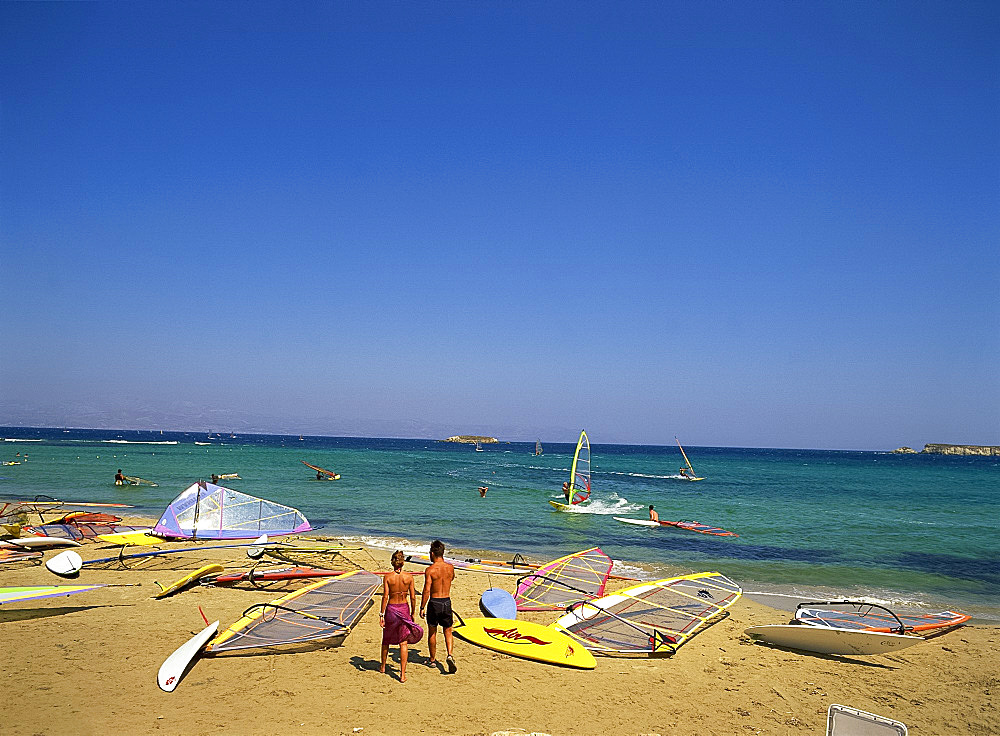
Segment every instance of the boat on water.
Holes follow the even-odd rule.
[[[550,500],[549,502],[556,510],[565,511],[585,501],[590,497],[591,489],[591,456],[589,439],[585,430],[581,430],[575,452],[568,483],[564,484],[564,490],[566,502],[562,503]]]
[[[686,464],[686,469],[681,469],[680,474],[683,479],[690,481],[700,481],[706,479],[703,477],[698,477],[695,473],[691,464],[686,454],[677,437],[675,435],[675,439]]]
[[[542,446],[540,440],[536,440],[536,442],[534,454],[535,456],[539,456],[543,454]]]
[[[480,442],[477,441],[475,447],[475,451],[478,452],[482,452],[484,451]]]

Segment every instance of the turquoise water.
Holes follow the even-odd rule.
[[[267,436],[220,437],[189,433],[1,428],[0,461],[29,455],[19,466],[0,467],[0,497],[26,499],[42,493],[64,500],[99,500],[134,504],[139,511],[155,517],[185,487],[214,473],[239,473],[242,479],[225,482],[228,487],[295,506],[326,533],[353,537],[391,548],[424,549],[430,540],[440,537],[451,548],[468,552],[493,551],[544,560],[597,544],[620,562],[619,570],[649,576],[717,569],[742,583],[746,590],[816,599],[863,595],[890,602],[953,608],[1000,621],[1000,542],[998,538],[1000,462],[995,458],[907,455],[867,452],[685,447],[695,468],[706,480],[693,484],[677,477],[682,460],[676,447],[593,445],[592,513],[558,513],[545,502],[562,497],[559,488],[568,475],[574,444],[544,443],[544,455],[533,457],[534,442],[486,445],[481,453],[472,446],[417,440]],[[693,519],[739,533],[739,538],[718,538],[677,529],[648,530],[615,522],[612,515],[643,517],[652,503],[663,519]],[[157,488],[113,486],[113,475],[117,469],[158,482]],[[300,459],[340,472],[340,481],[320,483]],[[484,499],[475,490],[484,483],[490,490]]]

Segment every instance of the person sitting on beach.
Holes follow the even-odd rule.
[[[481,497],[485,497],[488,491],[488,487],[486,486],[480,486],[478,489],[479,493]]]
[[[411,573],[401,571],[405,561],[404,552],[397,550],[391,557],[393,572],[384,576],[379,624],[383,629],[381,649],[381,661],[380,672],[385,673],[387,657],[390,645],[399,645],[401,666],[399,682],[405,682],[408,657],[408,645],[419,643],[424,631],[413,619],[416,603],[414,581]]]
[[[658,514],[654,509],[654,506],[651,504],[649,507],[649,519],[652,521],[657,522],[659,521]]]
[[[420,616],[426,618],[428,629],[428,645],[430,656],[430,665],[436,665],[436,638],[437,626],[442,626],[447,653],[446,661],[449,673],[454,674],[457,669],[453,655],[453,616],[450,597],[450,589],[455,574],[453,565],[443,560],[445,548],[441,540],[435,540],[430,547],[431,564],[425,571],[425,581],[421,597]]]
[[[124,477],[122,469],[118,469],[115,478],[115,485],[121,486],[122,485],[126,485],[126,478]]]

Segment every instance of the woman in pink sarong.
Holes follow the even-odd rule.
[[[406,669],[408,657],[408,645],[417,643],[423,637],[423,628],[413,621],[416,602],[413,577],[411,573],[401,571],[405,560],[403,552],[397,550],[392,556],[391,560],[394,571],[384,576],[380,617],[380,625],[383,629],[380,672],[385,674],[386,662],[390,645],[399,645],[401,658],[400,682],[406,682]]]

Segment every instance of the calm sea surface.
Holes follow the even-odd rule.
[[[0,467],[0,499],[30,499],[41,493],[63,500],[124,502],[155,518],[187,485],[215,474],[238,473],[242,479],[225,482],[228,487],[297,507],[326,534],[351,537],[389,548],[422,549],[435,537],[457,552],[519,554],[540,562],[597,544],[619,562],[618,571],[649,577],[716,569],[741,583],[746,590],[818,600],[863,595],[897,604],[954,608],[1000,622],[1000,463],[997,458],[891,454],[874,452],[685,447],[696,471],[707,479],[693,484],[676,475],[682,461],[677,447],[592,445],[592,513],[556,513],[546,501],[561,498],[560,485],[568,477],[574,444],[544,443],[544,455],[533,457],[534,443],[501,443],[482,447],[418,440],[251,435],[234,437],[190,433],[0,427],[0,461],[22,460],[21,465]],[[736,532],[739,538],[718,538],[672,528],[652,530],[616,522],[612,515],[644,517],[649,503],[667,520],[692,519]],[[117,487],[112,484],[116,469],[157,482],[159,487]],[[301,460],[339,472],[340,481],[320,483]],[[490,487],[485,499],[476,490],[482,484]]]

